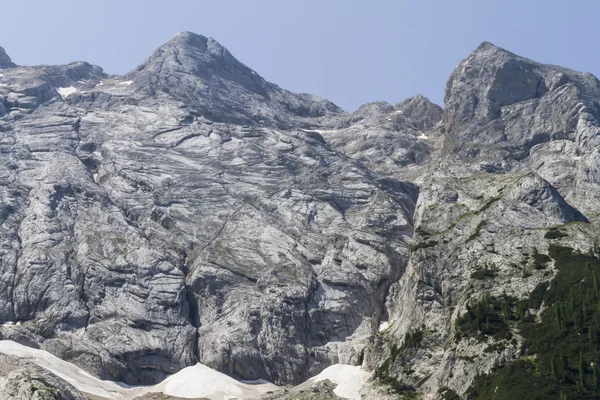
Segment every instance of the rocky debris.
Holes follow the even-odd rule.
[[[4,399],[19,400],[86,400],[86,398],[76,389],[64,380],[45,369],[25,360],[4,354],[0,354],[0,398]]]
[[[279,391],[262,397],[261,400],[335,400],[342,399],[334,393],[335,384],[328,380],[324,380],[314,384],[309,387],[304,387],[301,389],[291,390],[293,391],[285,390]]]

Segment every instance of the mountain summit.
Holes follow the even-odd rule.
[[[188,32],[178,34],[158,49],[152,56],[125,77],[134,81],[136,86],[149,93],[164,92],[184,102],[201,114],[215,121],[266,125],[290,128],[295,125],[308,126],[315,123],[314,118],[342,115],[343,111],[332,103],[312,95],[292,93],[266,81],[254,71],[239,61],[225,48],[214,39]]]

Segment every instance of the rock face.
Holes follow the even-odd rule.
[[[0,69],[7,68],[15,67],[15,64],[13,63],[3,47],[0,47]]]
[[[100,68],[80,61],[64,66],[19,67],[0,51],[0,226],[0,332],[3,338],[41,347],[105,379],[149,384],[198,361],[238,378],[271,380],[277,383],[299,383],[334,363],[361,364],[378,372],[364,395],[371,399],[415,390],[435,399],[440,388],[464,394],[476,375],[519,355],[520,337],[508,343],[457,335],[456,324],[471,302],[486,295],[524,298],[541,282],[551,280],[555,272],[537,264],[554,242],[587,252],[597,244],[600,194],[600,83],[591,75],[533,62],[485,42],[456,67],[447,84],[444,111],[420,95],[394,105],[381,102],[366,104],[351,115],[319,97],[288,92],[265,80],[212,39],[184,32],[166,43],[138,68],[122,77],[107,75]],[[557,239],[546,235],[559,226],[564,235]],[[382,375],[392,387],[377,386]],[[330,392],[326,384],[317,396]]]
[[[187,32],[179,34],[157,50],[154,54],[134,71],[126,75],[126,79],[131,79],[137,91],[151,96],[158,91],[168,94],[174,99],[184,102],[189,110],[213,121],[289,128],[315,124],[320,117],[340,115],[344,112],[332,103],[315,96],[292,93],[266,81],[255,72],[234,58],[226,49],[213,39]]]
[[[597,209],[600,190],[597,171],[600,134],[599,81],[591,75],[533,62],[485,42],[456,67],[446,86],[444,118],[440,144],[431,154],[432,163],[421,177],[420,193],[414,217],[415,230],[408,267],[401,279],[391,288],[387,303],[390,326],[379,340],[386,344],[405,344],[400,354],[391,354],[384,344],[374,346],[379,355],[365,357],[381,368],[380,375],[391,377],[404,391],[418,390],[428,398],[438,398],[438,389],[449,388],[462,395],[468,389],[476,375],[489,372],[494,365],[517,358],[521,350],[521,340],[516,330],[512,341],[487,337],[483,340],[457,334],[458,318],[466,313],[467,305],[485,296],[526,298],[539,283],[550,281],[556,272],[535,260],[543,259],[550,244],[566,245],[583,252],[594,251],[599,230]],[[563,233],[557,240],[547,233],[559,227]]]
[[[335,124],[330,124],[334,129],[318,130],[331,146],[356,160],[362,165],[380,176],[406,180],[413,182],[423,174],[423,168],[427,163],[439,135],[435,129],[442,121],[442,109],[420,95],[393,106],[384,102],[380,102],[362,105],[356,112],[339,119]]]
[[[358,364],[378,325],[388,287],[400,277],[405,267],[414,224],[412,219],[418,192],[415,185],[390,174],[380,175],[350,155],[339,153],[315,128],[356,125],[353,118],[329,102],[312,96],[293,94],[265,81],[212,39],[183,32],[164,45],[142,65],[124,77],[105,75],[100,68],[79,62],[65,66],[17,67],[3,70],[0,89],[0,124],[2,160],[0,164],[1,255],[0,262],[0,329],[4,338],[39,346],[103,378],[149,384],[198,361],[245,380],[263,378],[279,383],[298,383],[335,362]],[[428,153],[429,147],[421,143],[417,112],[408,120],[398,115],[398,126],[407,127],[400,146]],[[366,108],[364,118],[376,121],[384,115]],[[426,112],[422,126],[430,124],[430,112]]]

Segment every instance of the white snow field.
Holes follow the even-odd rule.
[[[360,400],[361,398],[359,392],[368,380],[370,376],[369,372],[365,371],[358,366],[354,366],[339,364],[335,364],[325,369],[321,373],[307,381],[307,383],[314,383],[328,379],[332,382],[337,385],[334,392],[337,396],[351,400]]]
[[[96,378],[73,364],[62,360],[46,351],[25,346],[12,341],[5,340],[0,342],[0,353],[23,358],[48,370],[68,382],[82,392],[106,399],[115,400],[130,400],[148,393],[162,393],[173,396],[192,399],[207,398],[212,400],[255,399],[270,391],[275,391],[282,388],[264,381],[257,381],[254,385],[250,382],[241,382],[201,364],[188,367],[169,377],[155,386],[131,387],[111,381],[107,381]],[[357,366],[353,366],[337,364],[329,367],[316,376],[299,386],[306,387],[313,383],[328,379],[337,385],[333,392],[339,396],[351,400],[360,400],[359,391],[367,381],[370,374]]]
[[[70,95],[78,91],[75,87],[71,86],[67,87],[65,87],[57,88],[58,93],[64,98],[66,98]]]

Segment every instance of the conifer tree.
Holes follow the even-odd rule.
[[[584,365],[583,355],[580,353],[579,363],[578,367],[579,373],[579,384],[582,390],[585,390],[584,371],[585,366]]]

